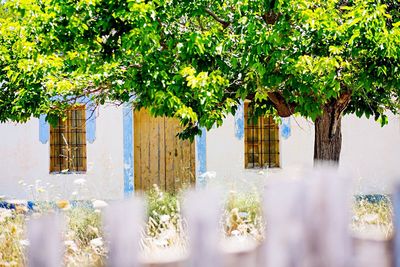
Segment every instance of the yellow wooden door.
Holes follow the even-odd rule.
[[[176,136],[180,128],[178,120],[172,118],[158,117],[151,117],[147,110],[142,109],[139,111],[134,111],[134,181],[136,190],[149,190],[155,183],[163,190],[171,192],[175,192],[183,187],[189,186],[195,182],[195,148],[194,144],[187,140],[183,141]]]

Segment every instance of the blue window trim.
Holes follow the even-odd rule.
[[[241,100],[237,110],[234,117],[235,125],[234,130],[235,128],[235,137],[239,140],[243,139],[244,135],[244,102]],[[281,118],[281,123],[279,129],[280,130],[280,134],[283,138],[284,139],[288,139],[291,135],[291,118],[289,117],[287,118]]]
[[[86,107],[86,140],[91,144],[95,141],[96,137],[96,106],[89,98],[85,97],[82,97],[77,100],[77,103],[85,103]],[[39,116],[39,139],[42,144],[46,144],[48,142],[50,134],[50,126],[48,122],[46,120],[46,116],[47,115],[43,114]]]
[[[243,139],[244,135],[244,102],[241,100],[239,105],[236,111],[234,119],[235,123],[235,137],[239,140]]]
[[[46,115],[42,114],[39,118],[39,139],[42,144],[46,144],[49,139],[50,131],[50,127],[48,122],[46,122]]]

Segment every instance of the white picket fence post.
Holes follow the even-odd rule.
[[[141,236],[140,234],[144,220],[144,202],[135,198],[122,201],[118,203],[114,203],[106,208],[104,215],[104,228],[109,251],[107,262],[107,266],[114,267],[140,267],[139,254],[139,244]]]
[[[217,192],[209,190],[200,190],[187,193],[183,208],[184,216],[187,220],[190,251],[189,260],[190,267],[220,267],[222,263],[220,248],[220,233],[219,225],[221,206],[221,199]]]
[[[266,220],[266,239],[260,249],[260,254],[258,266],[266,266],[293,267],[300,266],[304,255],[305,244],[304,229],[304,208],[305,186],[302,181],[281,180],[271,184],[265,190],[263,206],[264,206],[264,217]]]
[[[292,180],[282,179],[269,183],[265,190],[263,205],[264,215],[266,219],[266,239],[258,247],[249,240],[232,237],[222,239],[221,227],[222,195],[210,189],[188,192],[183,202],[183,217],[187,222],[187,229],[189,244],[189,260],[184,257],[176,257],[176,260],[144,261],[140,258],[140,243],[144,220],[145,208],[144,202],[136,198],[115,203],[107,207],[103,214],[104,232],[109,251],[107,259],[107,266],[116,267],[246,267],[390,267],[400,267],[399,259],[400,253],[400,187],[396,189],[394,196],[395,224],[394,246],[387,240],[380,240],[355,236],[350,233],[351,191],[351,180],[331,170],[323,171],[317,170],[304,175],[299,179]],[[57,267],[63,265],[63,248],[62,237],[64,218],[59,214],[49,214],[28,220],[27,233],[29,242],[27,258],[29,267]]]
[[[64,225],[64,221],[60,214],[47,214],[40,217],[30,219],[27,224],[27,235],[29,243],[27,254],[28,267],[58,267],[63,266],[63,256],[64,248],[62,240],[62,232]]]
[[[393,196],[394,212],[394,234],[395,232],[393,243],[393,258],[394,266],[396,267],[400,267],[400,184],[398,184],[395,188]]]
[[[351,206],[351,191],[352,181],[347,177],[342,176],[336,171],[328,169],[322,170],[314,170],[309,177],[305,177],[306,181],[305,209],[304,214],[305,221],[306,251],[304,267],[347,267],[352,266],[352,241],[349,230]]]

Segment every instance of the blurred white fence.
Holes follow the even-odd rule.
[[[219,227],[222,201],[218,193],[208,189],[187,193],[184,203],[183,211],[188,225],[189,248],[187,256],[158,258],[154,261],[141,259],[139,249],[140,229],[144,214],[144,205],[139,199],[132,199],[110,205],[104,215],[104,226],[109,247],[108,266],[123,267],[149,266],[170,267],[176,266],[201,267],[227,266],[232,267],[361,267],[400,267],[400,235],[395,236],[393,244],[390,240],[369,239],[352,235],[349,227],[351,218],[351,181],[331,171],[307,173],[304,179],[280,180],[270,184],[265,189],[263,207],[266,220],[265,241],[261,244],[220,238],[221,234]],[[28,235],[30,242],[28,253],[28,264],[32,267],[55,267],[61,265],[63,255],[61,237],[62,221],[55,215],[32,219],[28,226]],[[398,216],[400,209],[400,190],[394,194],[395,210]],[[398,220],[395,221],[396,229],[400,227]]]

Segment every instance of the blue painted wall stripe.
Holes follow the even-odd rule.
[[[39,139],[42,144],[46,144],[49,139],[50,130],[50,126],[49,125],[46,121],[46,115],[42,114],[39,118]]]
[[[235,135],[238,140],[241,140],[244,136],[244,102],[241,100],[237,110],[236,111],[234,121],[235,119]]]
[[[196,136],[196,188],[203,187],[205,182],[204,177],[202,177],[202,173],[203,174],[207,171],[206,162],[206,131],[203,127],[202,129],[202,133],[200,136]]]
[[[283,138],[284,139],[288,139],[291,135],[291,124],[290,117],[286,118],[281,118],[281,122],[282,122],[280,126],[280,133]]]
[[[133,125],[133,112],[131,104],[125,103],[123,106],[123,146],[124,168],[124,196],[129,198],[134,190],[134,173],[133,164],[134,160],[133,149],[133,130],[134,132]]]

